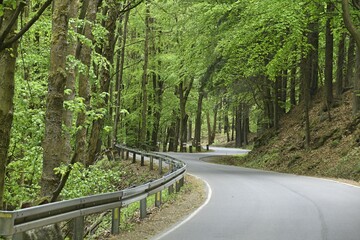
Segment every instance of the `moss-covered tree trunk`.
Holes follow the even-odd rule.
[[[100,88],[98,94],[105,93],[109,93],[110,88],[111,76],[111,70],[114,59],[114,53],[116,40],[115,36],[116,28],[116,23],[119,17],[120,5],[117,1],[110,0],[107,3],[109,7],[107,14],[107,19],[104,23],[104,26],[108,32],[107,36],[107,40],[103,48],[102,54],[106,59],[108,63],[106,67],[102,68],[100,74]],[[100,151],[99,147],[102,144],[101,139],[105,121],[105,115],[104,117],[93,121],[93,123],[89,140],[89,145],[88,150],[89,154],[88,156],[87,165],[90,165],[94,163],[96,156]],[[108,103],[109,99],[107,94],[103,100],[98,104],[97,108],[107,108]]]
[[[15,84],[14,79],[15,70],[15,66],[17,51],[17,44],[15,43],[10,48],[0,51],[0,137],[0,204],[0,211],[3,207],[5,183],[5,177],[7,161],[7,156],[9,147],[10,139],[11,128],[12,126],[14,106],[13,101]],[[4,34],[4,30],[10,22],[11,18],[13,14],[13,10],[8,9],[4,10],[3,20],[0,26],[0,35]],[[11,37],[14,33],[16,24],[15,23],[8,37]]]
[[[70,0],[54,0],[53,8],[52,23],[51,52],[50,50],[50,66],[48,82],[47,107],[45,117],[45,132],[43,144],[44,151],[43,154],[43,168],[41,180],[41,192],[42,196],[50,196],[55,190],[59,182],[59,176],[55,174],[54,169],[60,165],[64,160],[63,150],[64,151],[62,122],[63,118],[64,89],[67,78],[66,70],[67,38],[68,34],[69,8]]]
[[[76,127],[77,127],[75,149],[77,157],[77,161],[81,162],[85,165],[87,165],[88,156],[87,145],[88,141],[87,136],[87,123],[86,125],[87,117],[86,110],[90,104],[90,86],[89,81],[91,62],[92,47],[88,44],[83,44],[79,42],[77,49],[77,54],[80,60],[85,67],[85,71],[81,71],[79,75],[78,84],[78,96],[82,98],[84,102],[85,108],[83,111],[79,112],[77,116]],[[82,12],[86,12],[85,19],[86,24],[82,30],[82,34],[93,43],[94,37],[92,33],[93,24],[96,19],[98,0],[85,0],[82,8]]]

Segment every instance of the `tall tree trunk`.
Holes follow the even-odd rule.
[[[356,64],[354,81],[353,98],[353,106],[352,104],[353,111],[353,115],[356,115],[360,113],[360,32],[357,27],[353,23],[350,15],[349,2],[348,0],[342,0],[343,18],[346,27],[354,39],[356,44]],[[359,10],[358,5],[356,5],[357,10]]]
[[[63,50],[67,48],[68,22],[69,7],[70,1],[68,0],[54,0],[52,20],[52,31],[50,57],[50,66],[48,84],[47,106],[45,116],[45,132],[43,144],[43,170],[40,184],[42,196],[50,196],[56,190],[60,176],[54,173],[54,168],[58,167],[64,160],[63,132],[62,128],[64,91],[66,80],[66,53],[68,52]]]
[[[125,14],[123,29],[121,45],[121,51],[119,55],[118,54],[117,72],[117,76],[115,90],[116,91],[115,98],[116,98],[115,103],[115,114],[114,118],[113,135],[113,143],[117,143],[118,141],[118,131],[120,119],[121,101],[121,94],[123,82],[124,63],[125,61],[125,53],[127,37],[128,24],[130,13],[128,10]]]
[[[327,8],[327,13],[329,16],[326,21],[326,28],[325,39],[326,43],[325,48],[325,92],[324,90],[325,96],[325,107],[329,112],[331,108],[333,103],[333,36],[331,27],[331,23],[332,17],[330,17],[333,12],[335,7],[333,3],[328,3]]]
[[[274,112],[273,119],[275,131],[279,129],[279,123],[281,111],[280,112],[281,106],[280,108],[281,94],[281,80],[282,82],[281,76],[277,76],[276,79],[274,86],[274,97],[273,106]]]
[[[349,44],[347,52],[347,59],[346,72],[344,82],[344,88],[347,89],[348,89],[353,86],[354,81],[354,77],[355,63],[356,62],[355,57],[355,42],[354,38],[350,35],[349,40]]]
[[[186,144],[187,136],[187,121],[189,116],[186,113],[186,106],[188,99],[188,97],[191,91],[194,79],[195,78],[189,78],[191,79],[187,82],[183,81],[180,82],[178,88],[177,86],[178,97],[179,95],[180,109],[180,134],[180,148],[182,152],[182,146],[185,142]]]
[[[147,94],[148,71],[149,51],[149,46],[150,24],[150,0],[146,0],[145,2],[146,6],[145,27],[145,31],[144,52],[144,59],[143,72],[141,85],[142,95],[142,99],[141,120],[140,136],[139,141],[140,147],[145,148],[146,148],[147,124],[148,99]]]
[[[118,19],[120,8],[120,4],[116,1],[112,0],[108,2],[109,8],[107,15],[108,16],[107,20],[103,23],[108,33],[107,37],[107,41],[103,49],[102,55],[104,56],[107,61],[107,66],[102,68],[100,72],[100,90],[97,94],[104,93],[109,93],[111,78],[110,73],[113,63],[114,53],[116,41],[115,35],[116,29],[116,23]],[[99,147],[102,143],[101,140],[101,136],[104,126],[106,116],[103,116],[102,118],[94,120],[92,126],[91,132],[89,140],[88,154],[87,165],[93,164],[96,159],[96,155],[100,152],[101,148]],[[106,109],[108,105],[109,99],[108,95],[106,95],[99,104],[96,108],[101,108]]]
[[[75,149],[77,158],[76,161],[81,162],[85,165],[87,165],[88,156],[87,145],[88,141],[87,136],[87,114],[86,112],[89,107],[90,103],[90,86],[89,81],[91,62],[92,47],[88,45],[78,42],[77,51],[76,55],[77,55],[84,66],[87,70],[79,72],[78,85],[78,96],[83,99],[84,109],[77,114],[76,129],[77,129],[76,136]],[[83,15],[86,11],[85,18],[86,19],[84,28],[82,29],[82,33],[84,37],[88,39],[92,42],[94,39],[92,32],[92,23],[94,23],[96,19],[96,14],[97,10],[98,0],[85,0],[81,10]]]
[[[288,80],[288,74],[287,70],[284,70],[282,75],[281,82],[281,113],[284,114],[286,113],[287,100],[287,96]]]
[[[306,55],[302,57],[300,65],[300,73],[302,97],[301,102],[303,110],[304,116],[304,121],[305,129],[304,135],[305,133],[305,147],[307,150],[310,146],[310,128],[309,111],[309,107],[311,99],[311,91],[310,87],[311,75],[311,53],[307,53]],[[311,35],[310,37],[308,34],[308,43],[310,40]]]
[[[227,108],[224,116],[224,131],[226,135],[227,139],[227,142],[230,142],[231,141],[230,134],[230,126],[229,121],[228,110]]]
[[[295,66],[291,69],[290,78],[290,100],[291,108],[292,108],[297,105],[296,96],[296,74],[297,68]]]
[[[338,98],[340,98],[343,92],[344,86],[343,88],[344,78],[344,73],[345,53],[345,45],[346,35],[347,34],[343,33],[338,44],[338,52],[337,63],[336,82],[336,94]]]
[[[70,162],[72,151],[73,151],[71,141],[71,132],[73,120],[73,111],[69,109],[64,110],[63,120],[65,128],[64,135],[64,157]],[[65,94],[65,101],[73,101],[75,97],[75,93],[76,89],[75,85],[76,79],[76,71],[75,67],[69,67],[66,84],[66,89],[70,90],[70,94]],[[76,18],[78,14],[79,4],[78,0],[73,0],[73,4],[70,4],[69,17],[72,18]],[[77,46],[76,42],[70,42],[68,49],[68,55],[76,56],[76,46]],[[72,27],[74,31],[77,31],[76,25],[74,24],[70,27]]]
[[[235,147],[239,148],[242,147],[243,140],[242,137],[243,137],[242,132],[243,128],[242,130],[242,104],[238,104],[240,105],[236,107],[236,115],[235,126],[236,134],[235,143]]]
[[[199,92],[199,96],[198,98],[196,116],[195,125],[194,142],[193,144],[198,152],[201,152],[201,133],[202,117],[201,119],[202,111],[202,106],[203,100],[205,93],[203,88],[200,88]]]
[[[208,132],[208,145],[211,145],[212,144],[211,140],[212,136],[212,130],[210,117],[210,113],[208,110],[206,113],[207,126]]]
[[[17,54],[17,43],[13,43],[10,49],[0,50],[0,137],[0,205],[0,210],[3,210],[4,197],[5,181],[6,169],[11,132],[13,117],[14,105],[13,100],[14,96],[15,82],[14,78],[15,74],[15,66]],[[11,19],[14,10],[7,8],[4,12],[2,24],[0,26],[0,35],[2,35],[5,29],[8,25]],[[16,30],[16,24],[14,24],[8,37],[11,38]]]
[[[308,63],[310,67],[310,86],[309,84],[310,92],[310,98],[312,99],[316,94],[318,90],[319,86],[319,20],[315,20],[315,22],[309,24],[309,30],[310,32],[308,38],[308,43],[312,46],[310,50],[310,55],[309,60],[310,58],[310,62]]]
[[[212,129],[213,128],[211,132],[211,136],[209,144],[213,144],[215,141],[216,133],[217,119],[219,104],[216,104],[215,106],[213,118],[213,125]]]

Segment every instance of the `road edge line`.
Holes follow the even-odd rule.
[[[178,223],[173,226],[165,232],[160,234],[161,235],[155,236],[152,238],[152,240],[159,240],[177,229],[193,218],[196,215],[209,203],[212,196],[212,190],[208,182],[205,180],[195,175],[187,173],[187,174],[196,178],[199,179],[204,182],[207,189],[207,198],[203,204],[187,217],[185,219]]]

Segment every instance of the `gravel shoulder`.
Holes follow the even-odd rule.
[[[133,218],[134,225],[131,231],[123,232],[119,235],[108,238],[110,240],[116,240],[125,239],[130,240],[149,239],[165,231],[179,222],[183,220],[201,206],[205,201],[207,197],[207,190],[204,182],[200,179],[190,175],[186,175],[185,184],[181,191],[175,195],[175,197],[162,204],[160,208],[153,207],[148,210],[148,217],[145,219],[140,221],[138,217]]]

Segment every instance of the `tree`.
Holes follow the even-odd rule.
[[[55,190],[59,182],[59,175],[54,173],[54,168],[58,167],[60,163],[66,161],[63,157],[64,146],[63,145],[63,131],[62,127],[64,95],[65,84],[67,79],[66,68],[66,54],[67,44],[69,13],[69,4],[72,3],[68,0],[55,0],[54,5],[52,19],[52,31],[50,59],[50,66],[48,84],[48,89],[47,104],[45,122],[45,132],[43,146],[44,150],[43,157],[43,169],[41,181],[41,192],[42,196],[50,196]]]
[[[342,0],[343,19],[346,27],[355,41],[357,47],[356,50],[356,67],[354,83],[353,98],[353,114],[355,115],[359,113],[360,113],[360,32],[354,24],[350,14],[349,0]],[[359,10],[360,9],[360,5],[357,0],[354,0],[353,3],[354,7]]]

